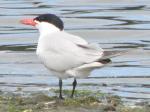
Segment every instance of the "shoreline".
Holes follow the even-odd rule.
[[[59,90],[55,89],[51,89],[52,92],[53,90],[54,95],[52,96],[45,94],[41,92],[33,93],[27,96],[21,95],[22,94],[8,93],[2,93],[1,91],[0,100],[0,112],[65,112],[77,112],[75,111],[90,112],[92,111],[97,112],[109,112],[107,111],[116,112],[147,112],[149,111],[146,111],[150,109],[150,105],[148,103],[144,105],[132,106],[126,105],[124,104],[119,96],[115,96],[108,94],[102,93],[99,91],[94,92],[89,90],[77,90],[73,99],[69,98],[70,93],[71,95],[71,90],[63,90],[63,94],[65,97],[65,99],[63,100],[58,99],[57,97],[59,93]]]

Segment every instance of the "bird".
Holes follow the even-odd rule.
[[[65,99],[64,98],[62,94],[62,90],[63,80],[67,78],[73,78],[74,80],[72,84],[73,86],[71,94],[71,96],[69,97],[73,98],[77,84],[77,79],[80,78],[84,78],[88,77],[93,70],[99,68],[101,68],[108,64],[112,62],[110,58],[111,58],[119,54],[120,53],[106,51],[95,44],[87,42],[87,41],[79,36],[69,33],[64,30],[64,24],[61,18],[55,15],[55,14],[48,13],[46,14],[42,14],[34,18],[29,18],[21,19],[21,23],[26,25],[30,25],[38,29],[39,31],[39,36],[36,51],[37,56],[41,62],[42,63],[44,64],[46,68],[56,76],[59,80],[59,96],[57,96],[61,99]]]

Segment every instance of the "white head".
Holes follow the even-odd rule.
[[[57,31],[61,31],[65,28],[64,27],[62,20],[57,16],[53,14],[43,14],[33,19],[25,19],[21,20],[21,23],[28,25],[35,26],[37,28],[38,28],[39,31],[41,35],[43,34],[52,33]]]

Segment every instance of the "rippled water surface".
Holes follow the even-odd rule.
[[[38,35],[38,31],[31,27],[22,25],[19,22],[20,19],[29,17],[31,18],[43,13],[53,13],[61,17],[65,24],[65,30],[71,33],[81,36],[90,42],[97,43],[103,48],[107,50],[132,50],[129,53],[119,57],[112,58],[113,63],[110,65],[102,69],[98,69],[92,72],[90,77],[86,79],[78,79],[78,85],[79,83],[78,89],[91,89],[100,90],[103,92],[109,93],[121,96],[124,101],[135,102],[150,102],[150,30],[150,0],[1,0],[0,3],[0,50],[0,89],[3,91],[11,91],[15,92],[19,86],[22,90],[27,92],[38,91],[46,91],[50,88],[57,88],[58,83],[57,78],[53,77],[48,71],[40,62],[35,55],[35,51],[37,43]],[[64,81],[64,88],[71,88],[72,79],[68,79]]]

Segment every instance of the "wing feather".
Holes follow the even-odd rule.
[[[50,69],[56,70],[58,71],[62,71],[76,67],[80,66],[84,64],[93,62],[97,60],[102,57],[103,53],[103,50],[93,46],[93,45],[88,44],[85,40],[79,37],[63,32],[59,33],[58,32],[53,34],[49,37],[50,36],[44,36],[46,37],[42,38],[41,42],[38,47],[38,48],[42,48],[41,51],[40,56],[46,66]],[[41,45],[42,47],[39,46]],[[52,39],[49,39],[50,38]],[[52,41],[49,41],[50,40]]]

